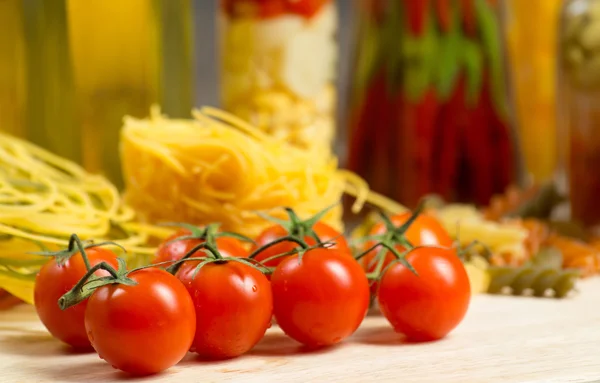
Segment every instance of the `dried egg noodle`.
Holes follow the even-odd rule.
[[[148,236],[143,227],[138,227],[137,233],[125,229],[134,217],[134,210],[123,205],[117,189],[103,177],[89,174],[79,166],[28,142],[0,132],[0,287],[26,301],[31,302],[34,274],[47,259],[39,256],[28,255],[27,252],[40,250],[39,244],[52,248],[66,245],[71,234],[76,232],[82,239],[115,239],[128,250],[129,255],[151,253],[154,249],[145,246]],[[114,231],[117,226],[122,230]]]
[[[257,211],[283,218],[282,206],[291,206],[302,217],[308,217],[327,207],[339,203],[344,192],[357,196],[353,211],[359,211],[366,200],[392,211],[399,211],[402,207],[370,191],[366,182],[350,172],[338,169],[337,159],[328,152],[318,153],[297,148],[266,134],[233,115],[213,108],[206,107],[193,113],[194,118],[187,120],[170,119],[162,116],[157,108],[153,108],[150,119],[126,118],[121,140],[127,203],[134,208],[140,217],[150,222],[177,221],[199,224],[219,222],[228,230],[254,236],[270,223],[260,216]],[[323,219],[339,230],[343,229],[341,205],[337,204]]]

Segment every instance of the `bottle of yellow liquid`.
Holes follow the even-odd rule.
[[[22,135],[24,131],[24,125],[25,81],[24,48],[25,50],[21,2],[16,0],[0,1],[0,23],[3,27],[3,31],[0,36],[0,129],[14,135]]]
[[[119,133],[124,115],[139,117],[147,116],[151,104],[159,104],[164,112],[176,117],[189,114],[192,104],[192,0],[61,0],[57,1],[33,0],[25,2],[18,0],[2,0],[0,4],[0,23],[5,30],[0,39],[0,118],[7,116],[8,124],[2,129],[21,135],[61,155],[81,162],[88,170],[104,174],[120,186]]]
[[[509,61],[511,69],[512,86],[514,90],[517,122],[526,172],[533,182],[546,182],[553,177],[557,164],[556,139],[556,60],[557,34],[560,10],[563,0],[505,0],[506,10],[505,28]]]
[[[63,156],[76,160],[81,159],[80,130],[77,125],[74,104],[74,92],[67,32],[66,5],[64,1],[31,0],[26,2],[17,0],[2,0],[0,4],[0,24],[3,28],[0,39],[0,129],[25,137]]]

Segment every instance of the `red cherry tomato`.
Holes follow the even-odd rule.
[[[194,339],[196,327],[195,311],[191,297],[178,279],[164,270],[156,268],[148,268],[132,272],[128,277],[136,282],[136,285],[111,284],[98,288],[89,299],[85,317],[85,326],[91,343],[100,356],[117,369],[136,375],[147,375],[160,372],[176,364],[186,355]]]
[[[335,241],[334,245],[329,248],[336,249],[341,253],[351,256],[351,250],[344,236],[339,232],[324,222],[317,222],[313,227],[313,229],[322,242]],[[282,226],[274,225],[264,230],[255,240],[255,245],[252,250],[253,252],[262,246],[288,235],[286,230]],[[255,259],[261,262],[274,256],[291,251],[300,246],[294,242],[289,241],[285,241],[278,244],[271,246],[257,254]],[[281,263],[285,257],[280,257],[264,263],[265,266],[274,267]],[[305,236],[304,241],[311,246],[317,244],[316,240],[309,236]]]
[[[418,276],[413,273],[400,263],[396,263],[389,267],[380,280],[377,296],[379,306],[383,314],[397,332],[404,334],[411,341],[430,341],[443,338],[461,322],[467,311],[471,296],[469,279],[463,265],[454,250],[435,248],[418,248],[409,253],[406,259],[417,270]]]
[[[272,274],[271,281],[274,305],[274,315],[280,327],[288,336],[309,347],[329,346],[338,343],[355,332],[366,315],[369,304],[369,286],[366,276],[358,263],[351,257],[336,250],[318,248],[307,251],[300,260],[298,255],[291,256],[282,261]]]
[[[414,222],[410,226],[405,234],[406,239],[414,246],[432,246],[451,247],[454,242],[448,233],[435,217],[425,214],[420,214]],[[379,250],[379,246],[360,259],[366,271],[371,272],[376,268],[377,262],[374,258]],[[390,218],[393,224],[397,227],[402,225],[411,217],[412,213],[408,212],[393,216]],[[386,232],[385,224],[381,223],[377,223],[370,231],[370,235],[382,234]],[[386,253],[383,267],[385,268],[389,263],[396,259],[393,254]],[[369,242],[365,244],[365,249],[371,248],[375,243]],[[395,246],[401,252],[406,250],[403,246]]]
[[[195,247],[204,242],[204,240],[198,239],[189,239],[174,241],[178,238],[191,235],[191,231],[187,229],[180,229],[161,243],[158,248],[152,263],[156,263],[179,260]],[[216,240],[217,248],[223,257],[240,257],[246,255],[247,252],[240,241],[231,237],[218,237]],[[197,257],[204,257],[206,254],[202,251],[198,251],[192,256]]]
[[[270,283],[263,273],[252,267],[235,261],[209,263],[202,266],[194,278],[193,275],[198,262],[191,261],[183,264],[177,273],[178,277],[186,287],[194,303],[196,311],[197,331],[191,350],[208,359],[224,359],[236,357],[245,353],[255,346],[262,338],[270,325],[273,307],[273,301]]]
[[[84,319],[87,303],[86,301],[62,311],[59,307],[57,302],[61,296],[75,286],[80,279],[85,275],[87,270],[82,257],[80,253],[76,253],[60,266],[53,258],[41,268],[36,278],[34,289],[34,304],[39,318],[52,336],[75,348],[92,348],[85,329]],[[116,268],[117,264],[117,256],[113,251],[99,247],[93,247],[85,250],[92,267],[104,261]],[[100,270],[94,274],[100,276],[109,275],[104,271]]]

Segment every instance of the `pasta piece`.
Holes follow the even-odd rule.
[[[588,277],[600,272],[600,251],[587,243],[574,239],[558,235],[553,235],[546,241],[546,245],[555,247],[561,251],[563,255],[563,268],[574,268],[580,270],[582,277]]]
[[[488,207],[483,208],[483,212],[486,219],[499,221],[506,217],[537,218],[548,218],[555,206],[563,201],[563,197],[558,192],[554,184],[552,182],[542,185],[533,185],[527,188],[523,189],[513,186],[508,187],[504,194],[493,196]]]
[[[488,269],[491,280],[488,292],[492,294],[509,293],[513,295],[521,295],[531,293],[533,296],[540,297],[552,296],[556,298],[561,298],[565,297],[574,289],[576,281],[579,277],[579,272],[576,270],[558,270],[550,268],[524,267],[515,268],[504,266],[493,266]]]
[[[487,270],[489,266],[488,262],[484,258],[476,255],[469,258],[464,264],[466,270],[469,278],[471,289],[471,293],[474,294],[484,293],[488,291],[491,280],[490,275]]]
[[[499,223],[487,220],[483,216],[475,207],[470,205],[450,204],[437,211],[437,217],[452,237],[459,239],[460,245],[465,246],[477,242],[482,244],[493,254],[501,254],[509,257],[517,262],[521,263],[528,258],[528,253],[525,246],[525,242],[529,234],[527,230],[518,222],[511,222]]]
[[[487,293],[495,294],[508,293],[514,295],[532,295],[538,297],[549,297],[561,298],[565,297],[574,289],[576,281],[580,275],[579,270],[573,269],[562,270],[563,256],[559,249],[547,248],[541,251],[526,264],[520,267],[498,266],[492,266],[488,270],[491,279]]]

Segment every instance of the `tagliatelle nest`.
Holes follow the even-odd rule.
[[[329,153],[318,154],[297,148],[264,133],[232,115],[213,108],[204,108],[194,112],[194,119],[176,120],[167,118],[154,109],[150,119],[127,118],[123,129],[121,150],[126,188],[126,200],[142,218],[150,222],[175,221],[197,224],[221,223],[224,229],[251,236],[257,236],[270,222],[261,217],[257,211],[285,219],[285,214],[281,207],[292,207],[303,219],[341,201],[342,193],[347,192],[358,196],[353,210],[358,211],[366,200],[387,206],[389,210],[398,209],[393,203],[369,192],[367,184],[353,173],[338,169],[337,159]],[[339,204],[325,216],[324,220],[339,230],[343,230],[342,209]]]

